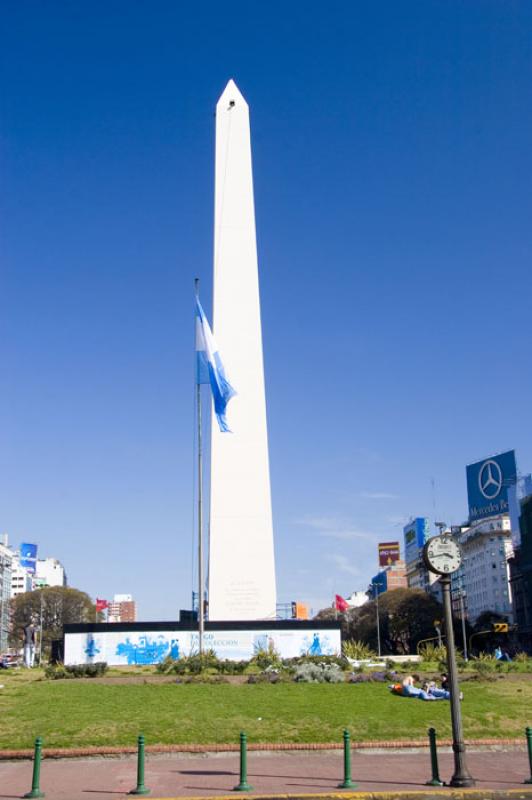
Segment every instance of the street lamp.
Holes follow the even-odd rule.
[[[381,658],[381,647],[380,626],[379,603],[379,592],[378,590],[382,583],[377,581],[372,580],[371,585],[376,603],[376,617],[377,637],[377,641],[378,657]]]

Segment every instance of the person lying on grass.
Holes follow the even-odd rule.
[[[406,697],[413,697],[424,701],[443,700],[450,700],[450,692],[444,689],[438,688],[434,682],[424,684],[423,689],[414,685],[420,682],[420,675],[406,676],[401,684],[392,684],[389,688],[394,693]],[[459,698],[462,699],[462,694]]]

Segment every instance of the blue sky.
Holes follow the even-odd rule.
[[[376,569],[377,541],[401,538],[402,523],[413,514],[459,523],[467,516],[465,463],[515,446],[521,472],[532,469],[530,339],[531,272],[532,6],[526,2],[387,2],[197,3],[109,1],[86,4],[25,2],[4,6],[1,35],[0,191],[0,527],[15,545],[28,540],[65,563],[71,584],[101,597],[131,591],[143,618],[171,619],[190,602],[192,560],[193,278],[201,277],[204,307],[211,311],[214,107],[228,79],[233,77],[250,103],[279,600],[306,600],[317,610],[335,595],[363,588]]]

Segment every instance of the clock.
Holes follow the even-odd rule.
[[[461,565],[462,559],[460,548],[458,544],[450,534],[442,534],[430,539],[425,545],[423,551],[423,556],[425,564],[430,571],[440,575],[449,575],[457,571]]]

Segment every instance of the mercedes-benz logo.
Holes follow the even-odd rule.
[[[490,459],[483,463],[479,471],[478,482],[480,491],[486,499],[491,500],[498,496],[503,486],[503,478],[502,471],[499,465],[496,461]]]

